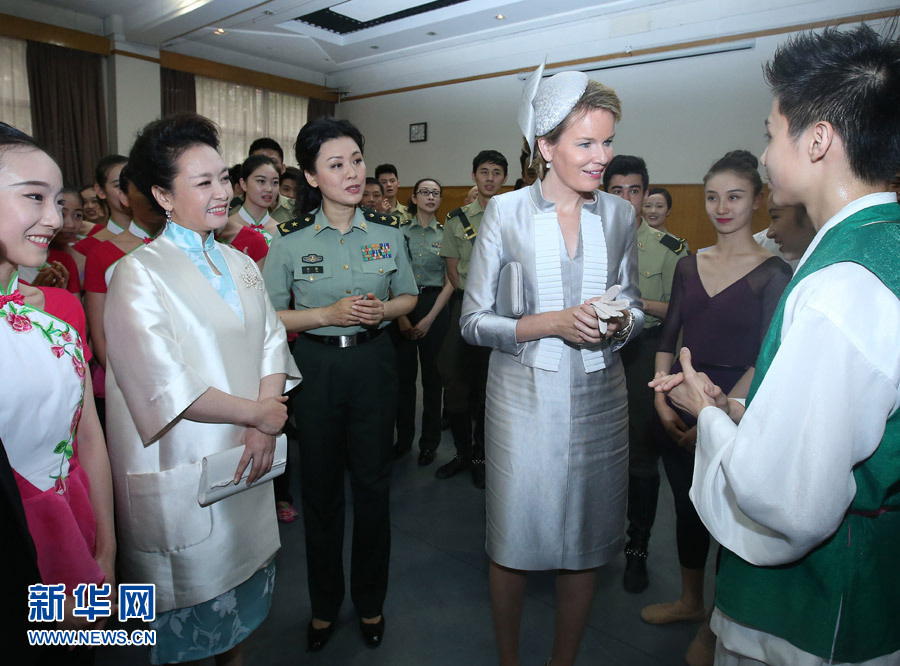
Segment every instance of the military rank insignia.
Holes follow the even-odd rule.
[[[361,249],[364,261],[368,261],[384,259],[388,259],[392,257],[390,243],[385,242],[369,245],[363,245]]]

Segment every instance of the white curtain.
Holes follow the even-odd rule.
[[[26,60],[26,41],[4,37],[0,37],[0,120],[30,135],[32,134],[32,124]]]
[[[295,165],[293,146],[298,132],[307,120],[308,98],[197,76],[196,81],[196,112],[207,117],[219,124],[222,153],[225,163],[230,166],[245,161],[252,140],[262,137],[272,138],[282,146],[285,154],[284,161],[285,165]]]

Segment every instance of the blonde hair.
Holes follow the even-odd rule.
[[[537,146],[537,140],[542,138],[551,144],[556,144],[573,121],[593,110],[607,110],[614,116],[616,122],[620,121],[622,116],[620,100],[613,89],[594,80],[589,80],[584,92],[572,109],[560,123],[545,135],[535,138],[535,143],[532,162],[535,166],[541,179],[545,176],[548,166]]]

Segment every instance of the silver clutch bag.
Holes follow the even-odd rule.
[[[225,498],[248,489],[246,482],[252,467],[252,462],[244,471],[241,479],[236,485],[232,480],[244,450],[244,445],[239,445],[224,451],[202,458],[201,477],[198,492],[198,501],[201,506],[206,506]],[[251,488],[257,487],[284,473],[286,467],[287,449],[286,435],[282,434],[275,439],[275,452],[272,466],[269,472],[252,484]]]
[[[510,262],[502,267],[499,276],[495,307],[496,314],[507,317],[518,318],[525,313],[523,276],[521,262]]]

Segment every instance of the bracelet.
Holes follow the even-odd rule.
[[[613,334],[612,337],[613,340],[619,342],[626,340],[632,331],[634,327],[635,317],[633,312],[629,309],[628,311],[630,319],[628,324],[622,329]]]

